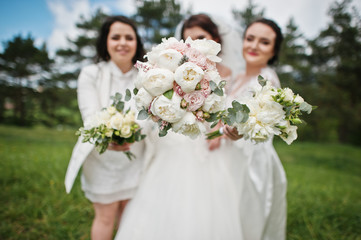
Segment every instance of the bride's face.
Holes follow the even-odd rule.
[[[274,55],[274,49],[276,37],[276,34],[271,27],[265,24],[261,23],[253,23],[247,30],[244,38],[243,47],[243,55],[245,60],[247,64],[250,64],[255,66],[266,67],[267,63]]]
[[[203,39],[214,40],[211,34],[206,31],[200,27],[196,26],[193,27],[184,29],[183,35],[185,40],[189,37],[193,40],[199,39]]]

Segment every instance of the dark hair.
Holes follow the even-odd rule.
[[[221,44],[221,38],[218,29],[217,25],[213,22],[209,16],[205,14],[197,14],[191,16],[186,20],[184,22],[181,31],[181,36],[183,40],[184,38],[184,33],[185,29],[186,29],[198,26],[210,34],[214,40],[220,44]]]
[[[283,40],[283,36],[280,27],[273,21],[269,19],[263,18],[259,18],[261,19],[257,19],[249,24],[246,28],[244,32],[244,38],[248,28],[253,24],[256,23],[262,23],[272,28],[273,30],[276,34],[276,36],[274,48],[274,55],[268,62],[269,65],[271,65],[275,63],[278,59],[279,54],[281,47],[282,42]]]
[[[136,34],[137,46],[135,55],[132,60],[133,64],[138,60],[140,61],[144,61],[143,57],[145,53],[142,41],[137,31],[137,29],[133,21],[128,18],[124,16],[113,16],[107,17],[102,25],[101,29],[100,29],[96,44],[97,56],[97,61],[103,60],[106,61],[110,60],[110,56],[107,50],[107,39],[110,29],[111,25],[116,22],[121,22],[131,26],[135,33]]]

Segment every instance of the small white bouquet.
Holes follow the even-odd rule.
[[[153,120],[158,122],[159,128],[159,136],[165,136],[170,129],[175,132],[195,138],[206,131],[205,122],[212,114],[224,109],[225,101],[225,96],[223,90],[225,83],[221,78],[216,68],[216,62],[222,61],[217,55],[221,48],[219,44],[211,40],[202,39],[193,41],[189,38],[185,41],[179,41],[173,37],[168,39],[163,39],[161,44],[155,46],[145,57],[149,60],[145,63],[137,62],[135,66],[139,71],[134,90],[137,109],[139,110],[138,119],[145,119],[150,116]]]
[[[129,109],[124,112],[125,103],[122,99],[122,95],[120,93],[116,93],[116,95],[111,97],[113,101],[112,105],[97,112],[84,123],[84,127],[82,127],[75,133],[83,138],[82,142],[89,142],[95,145],[98,152],[101,154],[106,151],[109,143],[113,142],[120,145],[127,143],[132,143],[136,141],[140,141],[146,137],[142,135],[140,126],[135,121],[135,112]],[[130,91],[127,88],[125,97],[125,101],[129,101],[131,97]],[[134,156],[130,151],[126,151],[125,154],[131,161]]]
[[[257,143],[267,141],[271,136],[276,135],[282,138],[287,144],[291,144],[297,137],[297,126],[303,122],[299,116],[304,112],[310,114],[312,110],[316,108],[305,102],[303,98],[297,94],[294,94],[290,88],[276,88],[271,86],[271,82],[266,80],[260,75],[258,79],[260,85],[252,91],[252,96],[244,100],[243,105],[233,100],[232,104],[233,108],[230,108],[225,111],[222,111],[216,114],[215,118],[219,119],[228,125],[235,127],[240,135],[242,135],[245,140],[249,139]],[[208,140],[222,135],[222,129],[208,134]]]

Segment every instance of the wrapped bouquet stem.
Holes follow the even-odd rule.
[[[116,95],[111,97],[113,103],[108,107],[103,109],[92,116],[85,122],[84,126],[79,129],[76,134],[83,138],[82,142],[88,142],[94,144],[97,151],[101,154],[105,152],[111,142],[121,145],[125,143],[133,143],[144,139],[145,135],[141,134],[141,128],[135,121],[135,112],[130,109],[125,110],[125,103],[122,99],[123,96],[118,92]],[[134,154],[129,151],[124,151],[124,154],[131,160],[135,157]],[[131,97],[130,91],[127,88],[125,97],[125,101],[129,101]]]

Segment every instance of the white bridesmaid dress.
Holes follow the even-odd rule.
[[[235,141],[231,141],[227,140],[225,145],[220,149],[232,160],[235,185],[239,185],[238,192],[240,207],[240,220],[243,232],[244,240],[281,240],[285,239],[286,231],[286,212],[287,205],[286,198],[287,182],[285,173],[281,162],[273,146],[273,139],[263,143],[254,144],[254,143],[242,139]],[[235,99],[241,102],[245,95],[251,94],[248,90],[258,83],[257,76],[232,92],[229,97],[229,101]],[[272,84],[278,88],[280,85],[279,80],[276,74],[270,67],[262,69],[261,74],[264,78],[271,80]]]

